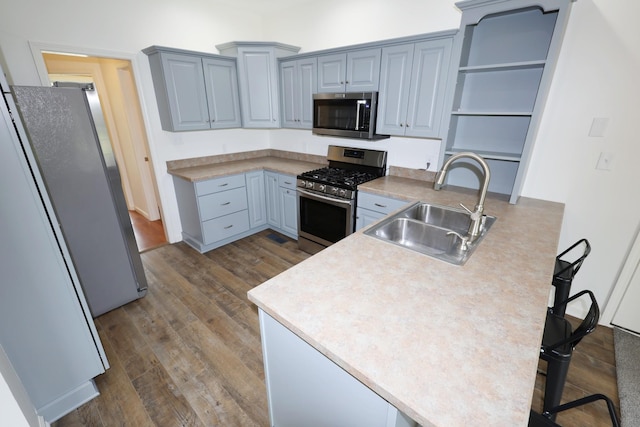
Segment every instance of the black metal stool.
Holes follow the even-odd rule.
[[[566,304],[560,304],[569,298],[572,281],[580,268],[585,258],[589,255],[591,248],[587,239],[581,239],[557,256],[556,259],[552,284],[555,288],[554,304],[551,311],[560,316],[564,316],[566,307]],[[575,253],[574,249],[581,245],[584,245],[584,249],[581,255],[573,261],[569,261],[561,258]]]
[[[547,411],[558,406],[560,403],[573,351],[579,342],[596,328],[600,314],[597,302],[592,292],[588,290],[584,290],[559,303],[564,305],[588,293],[591,300],[591,305],[587,314],[574,332],[569,321],[563,316],[557,314],[549,308],[547,314],[539,357],[547,362],[547,370],[544,395],[543,410]],[[551,419],[556,418],[552,415]]]
[[[600,394],[595,394],[570,402],[564,404],[539,414],[533,411],[530,412],[529,427],[562,427],[550,419],[557,414],[557,413],[600,400],[605,401],[613,427],[619,427],[620,423],[617,417],[613,403],[607,396]]]

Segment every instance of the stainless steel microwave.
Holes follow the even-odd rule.
[[[377,139],[388,138],[388,135],[377,135],[376,130],[376,120],[378,92],[358,92],[356,93],[329,93],[313,94],[313,124],[312,133],[320,135],[325,135],[363,139]]]

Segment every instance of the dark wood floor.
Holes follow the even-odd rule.
[[[142,258],[149,285],[148,296],[96,318],[96,324],[111,366],[107,372],[96,379],[101,395],[57,422],[52,426],[269,426],[257,311],[245,296],[248,290],[307,258],[308,254],[298,250],[296,242],[268,230],[202,255],[182,243],[163,246],[143,253]],[[564,399],[602,391],[617,400],[612,335],[608,328],[600,328],[581,343],[574,357]],[[592,426],[607,425],[600,410],[574,412],[564,421],[566,426]],[[541,405],[540,383],[536,388],[533,406]],[[285,240],[281,244],[273,236]]]
[[[167,241],[163,225],[162,220],[150,221],[136,211],[129,211],[129,214],[133,228],[139,251],[142,252],[167,244]]]

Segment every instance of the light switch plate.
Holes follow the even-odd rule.
[[[589,132],[589,137],[604,137],[607,126],[608,126],[609,118],[594,118]]]
[[[613,156],[613,154],[609,152],[601,152],[596,167],[596,169],[610,171],[612,166]]]

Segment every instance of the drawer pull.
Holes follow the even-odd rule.
[[[388,206],[386,205],[380,204],[378,203],[374,203],[376,207],[377,206],[382,208],[386,208]]]
[[[225,183],[217,185],[220,187],[224,187],[230,184],[227,183]]]
[[[289,185],[293,184],[292,183],[288,181],[285,181],[284,184]]]
[[[222,203],[221,206],[225,206],[230,204],[231,203],[229,200],[228,202]]]
[[[233,227],[233,223],[232,225],[225,226],[224,229],[229,229]]]

